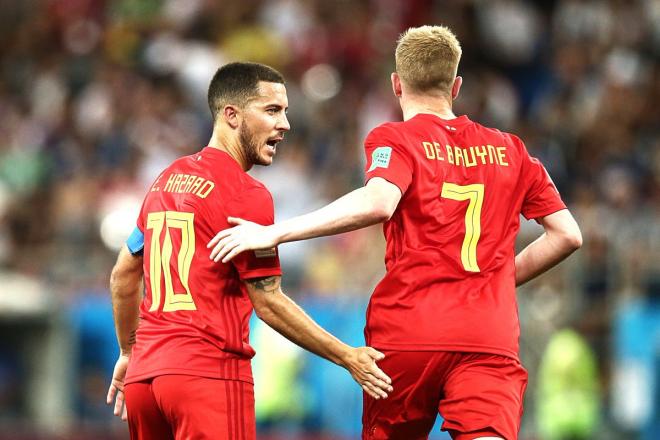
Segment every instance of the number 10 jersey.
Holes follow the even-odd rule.
[[[272,224],[274,213],[272,197],[265,186],[245,173],[235,160],[219,149],[207,147],[198,153],[178,159],[162,172],[145,198],[137,223],[136,233],[143,237],[145,295],[140,308],[140,322],[126,377],[126,384],[165,374],[185,374],[213,378],[241,380],[252,383],[250,360],[255,353],[249,342],[249,321],[253,308],[242,280],[258,277],[282,275],[276,250],[244,252],[227,264],[212,262],[206,245],[218,231],[228,228],[227,216],[236,216],[261,224]]]

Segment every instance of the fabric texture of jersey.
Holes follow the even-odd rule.
[[[145,198],[137,223],[144,236],[144,271],[145,295],[140,308],[140,322],[126,377],[126,384],[165,374],[183,374],[223,379],[234,379],[252,382],[250,360],[255,353],[249,342],[249,321],[253,308],[242,280],[257,277],[282,275],[276,250],[241,253],[228,264],[216,263],[209,259],[210,251],[205,246],[218,231],[228,228],[227,216],[236,216],[264,225],[272,224],[274,220],[273,200],[265,186],[248,175],[227,153],[207,146],[199,153],[178,159],[161,173]]]
[[[530,220],[542,217],[566,208],[541,162],[530,156],[521,140],[515,136],[482,126],[463,116],[447,121],[431,114],[419,114],[407,121],[383,124],[372,131],[365,140],[366,181],[379,176],[401,189],[402,197],[394,214],[384,225],[386,241],[386,275],[376,287],[369,304],[365,334],[367,344],[382,349],[484,352],[518,358],[519,327],[515,289],[514,242],[519,229],[520,213]]]

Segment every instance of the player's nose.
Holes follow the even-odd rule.
[[[282,114],[282,115],[278,120],[276,128],[277,129],[284,132],[289,131],[291,127],[287,117],[286,114]]]

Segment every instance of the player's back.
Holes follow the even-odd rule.
[[[165,374],[189,374],[218,378],[252,381],[249,361],[255,352],[248,342],[248,322],[253,308],[240,279],[246,275],[260,276],[262,268],[271,275],[273,265],[279,267],[276,255],[257,261],[245,254],[230,264],[218,264],[210,260],[206,244],[216,232],[229,226],[226,219],[230,215],[246,216],[262,223],[272,223],[273,210],[270,195],[263,185],[245,173],[236,161],[223,151],[207,146],[199,153],[178,159],[162,172],[145,198],[137,225],[144,234],[144,263],[145,297],[141,306],[140,323],[127,377],[128,382]],[[250,207],[257,205],[264,215],[255,219]]]
[[[371,301],[366,332],[369,343],[381,348],[419,350],[479,351],[517,357],[519,332],[515,291],[514,245],[521,212],[531,218],[561,209],[564,204],[546,203],[552,198],[538,196],[534,191],[548,192],[547,176],[538,162],[530,158],[522,142],[514,136],[476,124],[464,116],[451,120],[444,120],[429,114],[420,114],[405,122],[385,124],[372,132],[366,142],[367,152],[372,154],[372,163],[367,173],[368,178],[383,177],[396,184],[402,191],[402,198],[392,218],[384,226],[387,243],[386,262],[387,274],[377,287]],[[388,153],[387,161],[376,157]]]

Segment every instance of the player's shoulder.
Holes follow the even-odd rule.
[[[379,125],[372,129],[368,134],[366,138],[366,142],[381,142],[396,143],[400,139],[405,128],[405,122],[401,121],[395,122],[386,122]]]
[[[263,183],[257,179],[246,173],[244,173],[244,177],[246,178],[245,183],[244,189],[250,191],[264,192],[270,194],[270,192],[264,183]]]
[[[370,134],[377,133],[390,133],[395,132],[402,122],[398,121],[389,121],[391,122],[386,122],[382,123],[375,127],[370,131]]]
[[[190,155],[185,155],[187,156],[182,156],[177,158],[170,163],[162,172],[161,174],[164,174],[172,170],[178,170],[185,166],[186,162],[190,160]]]
[[[486,126],[478,122],[473,122],[473,130],[480,133],[485,139],[493,139],[493,144],[512,146],[518,149],[524,149],[525,147],[524,143],[518,135],[501,130],[497,128]]]
[[[192,154],[181,156],[173,160],[160,174],[163,175],[170,173],[188,173],[193,171],[193,167],[192,164],[198,160],[199,153]]]
[[[167,180],[168,177],[174,174],[181,173],[185,171],[186,167],[185,163],[188,156],[182,156],[175,159],[164,168],[160,171],[155,180],[153,186],[155,186],[164,179]]]
[[[261,185],[262,184],[245,172],[242,168],[232,157],[227,154],[218,151],[205,149],[203,158],[199,163],[210,176],[224,188],[226,192],[240,192],[246,190],[244,189]],[[191,157],[196,160],[195,154]],[[209,160],[203,160],[208,157]]]
[[[240,185],[236,189],[236,198],[249,199],[253,201],[259,201],[272,203],[273,199],[271,194],[266,185],[257,179],[251,176],[247,173],[243,172],[240,181]]]

